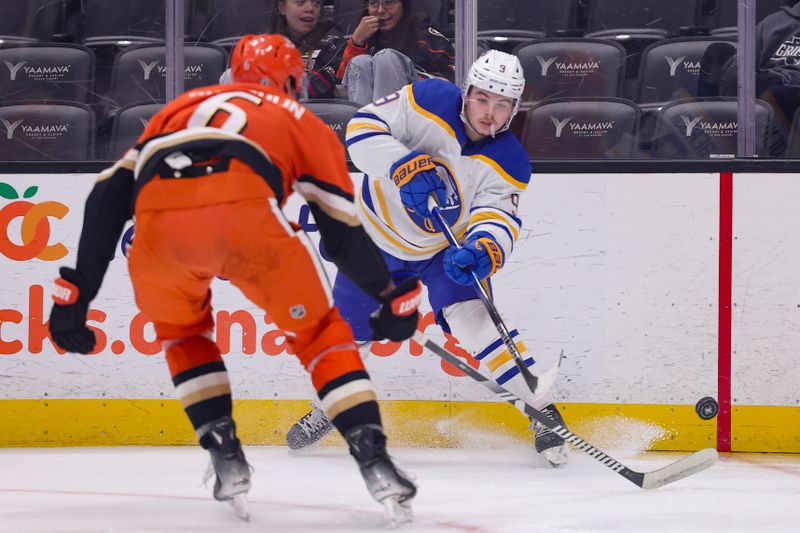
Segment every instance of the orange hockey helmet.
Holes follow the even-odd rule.
[[[250,34],[243,37],[234,48],[230,61],[233,81],[239,83],[256,83],[273,86],[288,93],[295,98],[299,96],[302,89],[305,72],[303,61],[299,52],[293,43],[283,35],[277,34],[268,34],[254,35]]]

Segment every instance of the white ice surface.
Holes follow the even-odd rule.
[[[255,469],[250,497],[251,523],[240,522],[226,505],[214,501],[200,482],[206,466],[206,453],[198,447],[23,449],[0,449],[0,531],[5,532],[322,532],[384,531],[384,510],[369,498],[356,467],[343,448],[329,446],[315,448],[298,457],[279,447],[246,447],[247,456]],[[735,455],[722,457],[719,463],[708,470],[655,491],[645,491],[586,456],[574,451],[569,466],[553,469],[526,447],[479,449],[396,449],[391,452],[404,468],[416,475],[420,490],[414,502],[415,521],[400,528],[401,532],[537,532],[570,533],[607,532],[800,532],[800,456]],[[652,470],[679,458],[681,454],[614,455],[637,470]]]

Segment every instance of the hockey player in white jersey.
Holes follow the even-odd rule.
[[[383,252],[395,280],[417,274],[426,286],[437,323],[457,338],[460,345],[472,354],[499,384],[543,411],[563,425],[549,390],[531,392],[484,306],[471,285],[471,270],[488,286],[489,278],[505,264],[522,227],[517,214],[518,199],[529,183],[531,168],[526,152],[508,128],[519,107],[524,84],[523,72],[517,57],[492,49],[473,63],[462,88],[441,79],[421,80],[360,109],[347,126],[346,144],[353,162],[365,174],[359,195],[359,216],[367,232]],[[334,297],[343,317],[351,326],[358,341],[373,339],[368,316],[380,305],[341,274],[334,285]],[[301,448],[322,438],[332,427],[320,410],[315,408],[288,431],[287,442],[291,448]],[[563,439],[540,424],[534,424],[536,450],[557,466],[567,461],[567,447]],[[452,248],[431,217],[428,205],[431,194],[437,197],[441,213],[461,243],[461,249]],[[513,328],[510,333],[532,374],[543,375],[547,370],[537,366]]]

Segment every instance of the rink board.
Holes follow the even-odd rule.
[[[612,417],[621,410],[631,419],[658,423],[670,437],[655,442],[654,449],[696,449],[715,439],[714,423],[699,420],[692,406],[703,396],[717,397],[719,218],[719,174],[619,174],[611,175],[536,175],[520,204],[524,228],[512,257],[495,279],[496,304],[542,364],[549,365],[563,348],[565,354],[557,396],[571,424],[595,417]],[[98,330],[102,349],[93,356],[57,354],[46,334],[50,286],[60,264],[73,265],[85,198],[94,183],[93,175],[4,175],[0,180],[17,190],[18,199],[0,198],[0,267],[4,281],[0,290],[0,374],[6,418],[27,424],[8,424],[0,445],[61,445],[71,443],[68,427],[59,428],[55,408],[74,415],[73,434],[111,444],[158,442],[180,443],[193,438],[180,410],[174,408],[172,384],[149,323],[135,308],[121,245],[90,313],[90,324]],[[800,253],[796,246],[800,213],[792,206],[800,191],[795,175],[736,175],[734,188],[733,313],[733,449],[799,452],[797,424],[785,424],[785,416],[796,416],[798,372],[793,349],[800,340],[795,315],[800,312],[800,285],[795,276]],[[304,411],[313,392],[307,377],[268,318],[223,280],[213,282],[217,337],[229,368],[237,405],[245,406],[242,422],[256,441],[280,440],[288,423]],[[424,427],[448,422],[455,408],[523,439],[526,423],[508,406],[492,403],[495,398],[414,344],[376,344],[367,364],[390,418],[415,417]],[[421,328],[456,351],[457,345],[441,336],[427,307]],[[286,211],[317,237],[299,201],[295,199]],[[765,422],[755,436],[747,430],[758,417]],[[151,416],[164,422],[146,426]],[[781,417],[771,415],[780,406]]]

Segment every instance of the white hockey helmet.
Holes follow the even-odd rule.
[[[467,123],[464,107],[470,88],[475,87],[510,98],[514,101],[513,110],[506,123],[498,132],[508,129],[513,118],[518,112],[525,84],[524,73],[520,62],[517,56],[493,49],[486,52],[473,62],[464,81],[462,89],[462,101],[461,120]]]

